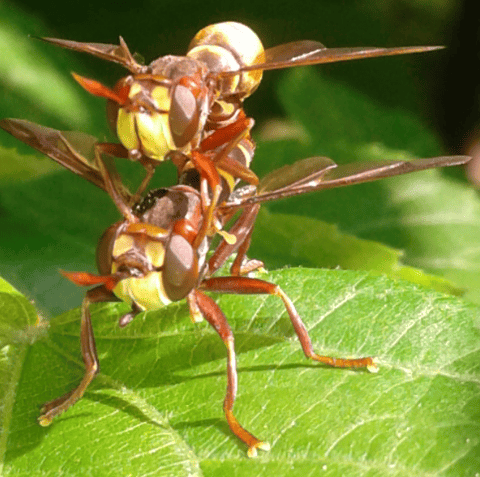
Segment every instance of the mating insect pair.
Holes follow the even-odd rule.
[[[242,110],[243,100],[258,86],[262,70],[364,57],[424,51],[431,48],[391,49],[350,49],[330,50],[315,42],[296,42],[264,51],[254,33],[243,25],[228,23],[208,27],[196,36],[187,57],[162,57],[147,67],[138,64],[122,40],[120,46],[79,43],[48,39],[52,43],[89,53],[124,65],[133,73],[111,90],[90,80],[77,79],[88,90],[108,98],[112,122],[122,145],[100,144],[84,134],[81,139],[92,144],[96,152],[93,161],[83,156],[73,145],[69,134],[24,121],[9,119],[0,122],[2,128],[106,191],[113,200],[125,219],[108,228],[97,247],[98,275],[83,273],[64,273],[78,285],[98,285],[87,292],[82,306],[81,329],[81,347],[86,369],[83,380],[74,390],[44,406],[39,423],[45,425],[80,399],[99,368],[89,308],[91,303],[121,299],[131,304],[131,311],[119,319],[120,326],[125,326],[141,311],[159,308],[186,297],[193,320],[202,315],[217,331],[227,348],[227,391],[223,408],[230,428],[248,447],[248,455],[253,456],[258,448],[268,449],[268,445],[251,434],[239,424],[233,413],[237,382],[233,334],[224,314],[206,292],[276,295],[283,301],[306,356],[331,366],[376,368],[373,358],[342,359],[316,355],[304,324],[287,296],[277,285],[243,275],[258,266],[258,262],[244,262],[260,203],[319,190],[368,181],[429,168],[463,164],[469,158],[460,156],[341,166],[326,158],[318,157],[306,159],[272,172],[259,182],[248,167],[254,151],[249,132],[252,124]],[[130,194],[121,184],[114,169],[106,165],[104,154],[136,159],[147,168],[147,175],[136,194]],[[155,163],[171,157],[179,169],[180,184],[169,188],[151,191],[138,201],[138,196],[147,188]],[[229,276],[213,277],[231,254],[236,254]],[[215,250],[211,250],[211,238],[217,230],[225,237]],[[243,44],[254,44],[253,53],[239,55]],[[239,214],[226,234],[223,229],[239,210]],[[236,179],[244,179],[249,185],[242,187],[235,186]],[[240,151],[247,160],[237,159]]]
[[[296,41],[265,50],[258,36],[247,26],[234,22],[226,22],[208,26],[197,33],[190,43],[186,56],[166,56],[158,58],[147,66],[139,63],[121,37],[119,45],[75,42],[48,38],[43,40],[56,45],[89,54],[123,65],[131,74],[117,82],[111,89],[93,80],[74,75],[75,79],[89,92],[107,99],[107,119],[121,144],[99,144],[101,152],[138,161],[146,168],[146,176],[139,188],[137,196],[145,190],[156,166],[169,158],[177,167],[180,181],[195,168],[209,186],[201,189],[203,203],[211,205],[206,209],[203,234],[214,232],[213,211],[216,205],[229,197],[237,180],[253,185],[258,185],[258,177],[249,169],[255,148],[249,133],[255,122],[244,113],[243,102],[259,87],[263,71],[305,65],[343,61],[355,59],[430,51],[439,47],[370,48],[350,48],[328,49],[321,43],[314,41]]]

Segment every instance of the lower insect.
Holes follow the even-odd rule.
[[[237,384],[236,360],[233,333],[223,312],[205,292],[273,295],[282,300],[304,353],[310,359],[335,367],[378,369],[372,357],[349,359],[318,355],[314,350],[308,333],[292,302],[281,288],[271,283],[245,275],[261,266],[261,262],[245,260],[254,226],[261,203],[329,188],[348,185],[426,169],[467,163],[470,158],[463,156],[438,157],[408,161],[384,162],[338,166],[328,158],[320,157],[309,158],[272,172],[262,179],[257,187],[247,186],[235,190],[229,198],[214,207],[212,217],[205,218],[209,204],[205,204],[199,191],[187,183],[149,192],[139,203],[132,203],[133,196],[123,187],[114,168],[105,166],[99,148],[94,162],[88,161],[69,143],[69,134],[36,125],[25,121],[9,119],[0,121],[0,127],[38,149],[107,192],[123,216],[123,220],[110,226],[102,237],[97,248],[98,275],[82,272],[64,272],[65,276],[78,285],[95,287],[87,291],[81,310],[81,351],[85,366],[85,374],[79,385],[68,393],[45,404],[38,421],[45,427],[80,399],[100,369],[90,312],[91,303],[123,300],[130,304],[132,310],[119,318],[119,326],[126,326],[141,312],[158,309],[172,302],[186,298],[193,323],[202,317],[211,324],[227,348],[227,390],[223,406],[226,419],[232,432],[247,445],[249,456],[255,456],[258,449],[268,450],[268,444],[251,433],[239,423],[234,413]],[[213,221],[223,238],[214,250],[211,246],[212,238],[204,224],[206,220]],[[236,255],[228,276],[214,276],[231,255]],[[227,233],[222,229],[236,216]],[[88,135],[84,140],[93,141]]]
[[[125,326],[141,311],[159,308],[170,302],[187,298],[192,318],[201,315],[216,331],[226,346],[227,354],[227,390],[223,407],[226,418],[232,432],[248,446],[248,455],[254,457],[259,449],[267,450],[269,445],[252,434],[239,423],[233,411],[237,388],[236,358],[233,333],[225,315],[216,303],[206,292],[245,294],[266,294],[276,296],[282,300],[304,352],[308,358],[334,367],[351,368],[366,368],[376,372],[376,364],[372,358],[346,359],[319,355],[314,350],[307,331],[292,302],[281,288],[270,282],[238,275],[207,278],[199,270],[206,267],[204,251],[206,247],[195,250],[192,245],[199,230],[202,218],[200,197],[195,190],[186,186],[178,186],[155,191],[148,198],[149,208],[141,206],[135,208],[139,221],[134,223],[124,221],[109,228],[99,243],[99,269],[103,275],[94,275],[83,272],[63,274],[78,285],[98,285],[87,292],[82,306],[81,321],[81,347],[83,360],[85,364],[85,374],[79,385],[67,394],[44,405],[39,421],[44,427],[79,400],[99,370],[99,365],[90,313],[90,303],[120,299],[131,303],[131,311],[119,319],[120,326]],[[189,211],[184,217],[174,220],[183,209]],[[219,261],[215,251],[210,260],[211,264]],[[170,210],[170,214],[164,214],[164,210]]]

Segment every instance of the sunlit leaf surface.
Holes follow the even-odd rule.
[[[218,300],[234,328],[238,355],[239,389],[236,412],[243,425],[272,444],[272,450],[251,461],[245,456],[245,449],[229,431],[221,411],[225,387],[225,349],[215,333],[207,324],[192,325],[184,303],[139,317],[124,330],[116,326],[119,306],[96,306],[93,318],[102,371],[83,399],[46,429],[36,423],[40,404],[67,391],[81,379],[82,365],[79,350],[79,310],[52,319],[48,337],[38,332],[34,338],[20,344],[13,336],[25,336],[25,324],[32,319],[20,300],[7,297],[8,315],[1,311],[2,322],[15,322],[3,340],[6,346],[17,346],[22,352],[5,357],[15,370],[5,383],[10,391],[3,407],[4,436],[1,451],[5,475],[209,475],[364,475],[474,475],[479,469],[479,357],[478,308],[457,299],[365,273],[293,269],[261,277],[277,282],[289,293],[305,322],[317,350],[337,356],[376,355],[381,366],[378,374],[325,368],[305,360],[282,305],[275,298],[223,296]]]

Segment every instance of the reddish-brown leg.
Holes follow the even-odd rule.
[[[238,249],[237,254],[233,263],[230,269],[230,274],[233,276],[238,276],[245,275],[264,266],[263,262],[259,260],[253,259],[247,260],[245,263],[246,254],[250,246],[254,223],[252,225]],[[255,212],[255,217],[257,215]],[[256,219],[254,217],[253,221]]]
[[[254,457],[257,455],[257,449],[269,450],[269,444],[258,439],[240,425],[233,413],[233,408],[237,390],[237,380],[236,361],[233,334],[225,316],[219,307],[211,298],[199,291],[193,290],[190,295],[196,306],[201,312],[204,317],[213,327],[219,335],[226,346],[227,350],[227,389],[223,407],[226,418],[230,428],[234,434],[242,440],[248,447],[248,457]]]
[[[212,197],[208,198],[208,189],[201,187],[201,194],[203,207],[205,210],[202,225],[192,246],[197,249],[204,239],[206,235],[210,233],[213,221],[214,211],[221,193],[221,182],[220,177],[211,159],[208,155],[202,154],[197,151],[192,151],[190,158],[195,167],[200,173],[203,181],[206,181],[212,192]]]
[[[141,197],[143,193],[146,189],[151,180],[152,179],[155,172],[155,165],[151,162],[145,162],[143,165],[145,169],[145,175],[136,192],[134,198],[134,202],[136,203]]]
[[[252,119],[243,117],[235,123],[216,131],[201,143],[200,149],[205,152],[193,151],[189,156],[196,169],[201,173],[202,178],[206,180],[210,188],[212,195],[210,199],[208,189],[201,188],[202,202],[209,205],[205,209],[203,225],[193,246],[198,247],[206,235],[212,235],[216,230],[213,224],[214,220],[214,213],[220,198],[222,191],[221,183],[217,168],[231,175],[235,179],[241,179],[254,185],[258,185],[259,179],[250,169],[229,155],[249,134],[254,123]],[[253,152],[253,144],[250,139],[248,143]]]
[[[38,419],[41,426],[48,426],[54,418],[65,411],[79,400],[99,370],[99,363],[95,343],[89,308],[91,303],[110,301],[116,301],[116,297],[102,285],[88,291],[82,304],[81,327],[80,335],[82,356],[85,366],[85,374],[80,384],[73,390],[62,396],[47,403],[42,407],[41,414]]]
[[[123,145],[116,143],[107,143],[103,142],[105,143],[98,143],[98,145],[103,153],[113,157],[120,158],[128,158],[128,151]]]
[[[253,119],[246,119],[241,125],[242,129],[241,129],[231,137],[224,147],[218,150],[212,160],[215,165],[219,168],[235,177],[253,185],[258,185],[259,180],[255,173],[246,165],[243,165],[234,158],[235,154],[231,155],[232,151],[245,140],[244,145],[247,145],[249,158],[248,161],[248,165],[250,163],[253,156],[254,145],[250,137],[250,131],[254,124]]]
[[[121,182],[111,177],[117,175],[116,169],[114,172],[109,171],[106,164],[102,158],[102,154],[106,148],[105,143],[95,144],[95,157],[96,163],[104,179],[106,189],[116,206],[125,219],[131,222],[138,222],[138,218],[132,213],[131,207],[127,204],[117,186]],[[117,185],[113,182],[117,182]]]
[[[225,155],[222,159],[216,162],[217,168],[227,173],[233,177],[233,178],[240,179],[251,185],[258,185],[259,181],[258,176],[249,168],[238,161],[233,157],[229,155]]]
[[[122,328],[128,325],[137,315],[143,311],[135,302],[132,302],[131,308],[130,312],[123,315],[119,318],[118,325]],[[118,298],[116,299],[120,301]]]
[[[250,131],[254,124],[253,119],[246,117],[243,112],[238,119],[234,122],[225,127],[217,129],[200,143],[200,149],[203,151],[207,151],[216,149],[221,146],[230,142],[232,138],[237,136],[245,131]]]
[[[373,357],[366,357],[354,359],[336,358],[319,355],[314,352],[308,332],[292,302],[279,286],[262,280],[245,277],[218,277],[204,280],[199,287],[203,290],[225,293],[246,294],[268,294],[277,296],[281,298],[285,306],[296,333],[298,337],[305,355],[309,358],[323,363],[333,367],[348,368],[366,368],[372,372],[376,372],[378,368]]]
[[[137,202],[140,198],[142,194],[146,189],[154,174],[156,165],[158,165],[158,161],[152,160],[142,155],[138,160],[143,166],[145,170],[145,176],[139,186],[133,198],[133,203]],[[98,147],[102,153],[117,158],[126,158],[130,159],[129,152],[123,145],[116,143],[98,143]]]
[[[255,221],[257,215],[260,208],[258,204],[245,209],[228,232],[236,238],[236,242],[232,244],[223,240],[216,249],[208,263],[208,275],[215,273],[225,262],[231,254],[237,252],[237,255],[230,270],[232,275],[241,275],[259,268],[264,265],[262,262],[255,260],[250,261],[245,264],[243,262],[249,247]]]
[[[196,292],[197,291],[193,290],[187,295],[186,299],[189,307],[190,318],[193,323],[198,323],[203,321],[203,316],[201,311],[199,308],[196,298]]]

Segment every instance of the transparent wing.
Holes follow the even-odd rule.
[[[80,52],[84,52],[105,60],[117,63],[123,66],[133,73],[142,73],[146,71],[146,67],[137,61],[137,59],[131,53],[122,37],[119,38],[120,45],[96,43],[87,43],[51,38],[40,38],[42,41],[68,49]]]
[[[361,163],[355,163],[337,166],[331,159],[320,157],[314,157],[298,161],[294,164],[285,166],[270,173],[261,180],[257,189],[251,187],[242,191],[240,190],[238,195],[234,195],[220,208],[224,211],[232,210],[255,204],[281,199],[316,191],[378,180],[384,178],[434,168],[465,164],[472,158],[468,156],[442,156],[408,161],[380,161]]]
[[[326,157],[312,157],[306,159],[300,160],[291,165],[284,166],[271,172],[262,178],[257,188],[258,193],[273,191],[279,191],[293,187],[298,187],[311,181],[315,180],[319,180],[330,170],[338,167],[334,161]]]
[[[307,40],[288,43],[268,49],[264,52],[264,58],[255,64],[241,68],[239,70],[221,73],[222,76],[231,76],[240,73],[255,70],[269,70],[308,65],[328,63],[366,58],[408,54],[435,50],[443,48],[442,46],[424,46],[385,48],[371,47],[341,48],[326,48],[321,42]]]
[[[25,120],[13,119],[2,119],[0,123],[0,127],[21,141],[49,157],[66,168],[107,192],[107,187],[103,176],[95,161],[95,145],[99,143],[95,137],[80,132],[66,131],[61,131],[39,125]],[[108,172],[117,189],[126,200],[130,201],[131,195],[122,184],[113,164],[109,165]]]

